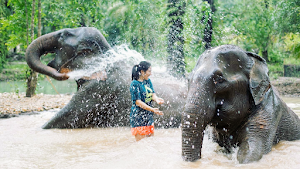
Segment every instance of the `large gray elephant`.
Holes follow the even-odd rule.
[[[83,77],[77,80],[78,90],[67,105],[63,108],[51,119],[43,126],[44,129],[55,128],[76,128],[118,126],[129,126],[129,117],[131,105],[130,93],[129,89],[131,81],[131,70],[133,65],[123,60],[121,60],[108,67],[103,71],[95,73],[87,77]],[[29,45],[26,52],[26,60],[29,66],[34,70],[38,72],[52,77],[58,80],[64,80],[68,79],[67,73],[76,70],[84,68],[93,62],[93,58],[98,57],[111,57],[103,53],[112,49],[103,36],[96,28],[86,27],[72,29],[65,29],[44,35],[38,38]],[[186,92],[184,85],[180,85],[179,81],[171,77],[167,73],[162,76],[157,76],[151,77],[157,95],[165,99],[166,104],[160,107],[164,112],[164,116],[158,117],[155,125],[165,127],[178,127],[180,124],[181,116],[177,110],[183,110]],[[56,53],[56,58],[46,66],[41,63],[40,58],[42,55],[50,52]]]
[[[185,161],[194,161],[201,158],[201,150],[203,142],[203,137],[205,129],[210,124],[213,128],[213,139],[228,152],[238,145],[239,149],[237,155],[238,163],[249,163],[261,159],[263,155],[271,151],[272,146],[282,140],[288,140],[288,141],[300,139],[300,122],[299,118],[279,97],[277,93],[273,88],[270,82],[267,65],[264,59],[257,55],[243,50],[235,46],[229,45],[223,45],[206,51],[201,55],[189,78],[187,99],[182,116],[182,155]]]

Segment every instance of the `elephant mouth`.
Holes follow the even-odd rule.
[[[58,72],[67,74],[81,69],[84,69],[84,65],[91,65],[89,59],[93,58],[96,55],[92,55],[88,56],[86,51],[82,53],[79,53],[65,62],[58,70]],[[94,79],[100,81],[106,81],[107,79],[107,74],[105,70],[94,70],[96,71],[92,73],[88,73],[88,75],[80,77],[79,79],[89,80],[93,80]],[[80,65],[82,66],[77,66]],[[83,56],[85,57],[82,57]]]
[[[100,71],[92,73],[90,76],[84,76],[80,79],[88,80],[92,80],[94,79],[100,81],[106,81],[107,77],[107,74],[105,70],[101,71]]]
[[[60,68],[59,71],[61,73],[66,73],[66,74],[72,71],[71,69],[67,68]]]

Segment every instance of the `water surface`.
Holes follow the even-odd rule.
[[[75,81],[76,80],[69,79],[71,80],[62,81],[58,81],[51,78],[51,84],[47,79],[41,80],[39,80],[37,85],[36,92],[37,94],[41,93],[48,94],[57,94],[57,92],[60,94],[72,94],[76,92],[77,90],[77,85]],[[26,82],[21,80],[17,80],[19,81],[0,81],[0,93],[8,92],[8,93],[12,92],[17,93],[25,93],[26,91]]]
[[[70,168],[74,169],[91,168],[134,169],[192,169],[196,168],[223,169],[232,169],[283,168],[298,168],[300,165],[300,141],[284,141],[273,147],[272,151],[257,162],[246,164],[238,164],[236,157],[236,151],[232,154],[224,154],[219,146],[211,141],[206,134],[202,150],[202,159],[195,162],[186,162],[181,159],[181,130],[177,128],[173,129],[156,129],[154,137],[144,139],[139,142],[135,142],[134,137],[130,135],[130,127],[110,128],[67,129],[56,129],[44,130],[40,127],[55,114],[59,109],[47,111],[34,115],[21,115],[23,116],[7,119],[0,119],[0,169],[28,168],[32,169],[39,168],[55,169],[60,168]],[[300,116],[300,98],[283,98],[296,113]]]

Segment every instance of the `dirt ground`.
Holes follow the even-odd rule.
[[[0,118],[7,118],[17,116],[20,114],[29,113],[35,113],[41,111],[57,108],[61,108],[65,106],[69,102],[73,95],[57,95],[39,94],[31,98],[25,97],[25,93],[18,94],[14,93],[0,93]],[[281,96],[294,97],[300,97],[300,78],[295,78],[279,77],[278,79],[270,81],[277,90]]]
[[[57,108],[61,108],[65,106],[70,100],[72,97],[72,95],[58,95],[38,94],[32,98],[25,97],[25,93],[18,94],[16,93],[0,93],[0,118],[7,118],[16,116],[23,113],[36,112],[52,109]]]
[[[294,97],[300,97],[300,78],[288,77],[278,77],[280,78],[271,81],[271,83],[274,87],[279,93],[281,96]]]

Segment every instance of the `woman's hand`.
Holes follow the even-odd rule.
[[[163,104],[164,102],[164,100],[162,98],[158,97],[157,96],[154,92],[153,94],[152,96],[152,100],[153,100],[158,104]]]
[[[158,115],[163,115],[163,112],[161,111],[157,108],[153,108],[153,113],[157,114]]]
[[[142,108],[143,109],[147,110],[159,115],[163,115],[163,112],[161,111],[157,108],[153,108],[147,105],[147,104],[140,100],[136,100],[136,105]]]
[[[163,115],[163,112],[161,111],[157,108],[153,108],[147,105],[147,104],[140,100],[136,100],[136,105],[144,109],[152,112],[158,115]]]
[[[163,104],[164,102],[164,100],[163,99],[158,97],[155,101],[156,101],[157,104]]]

